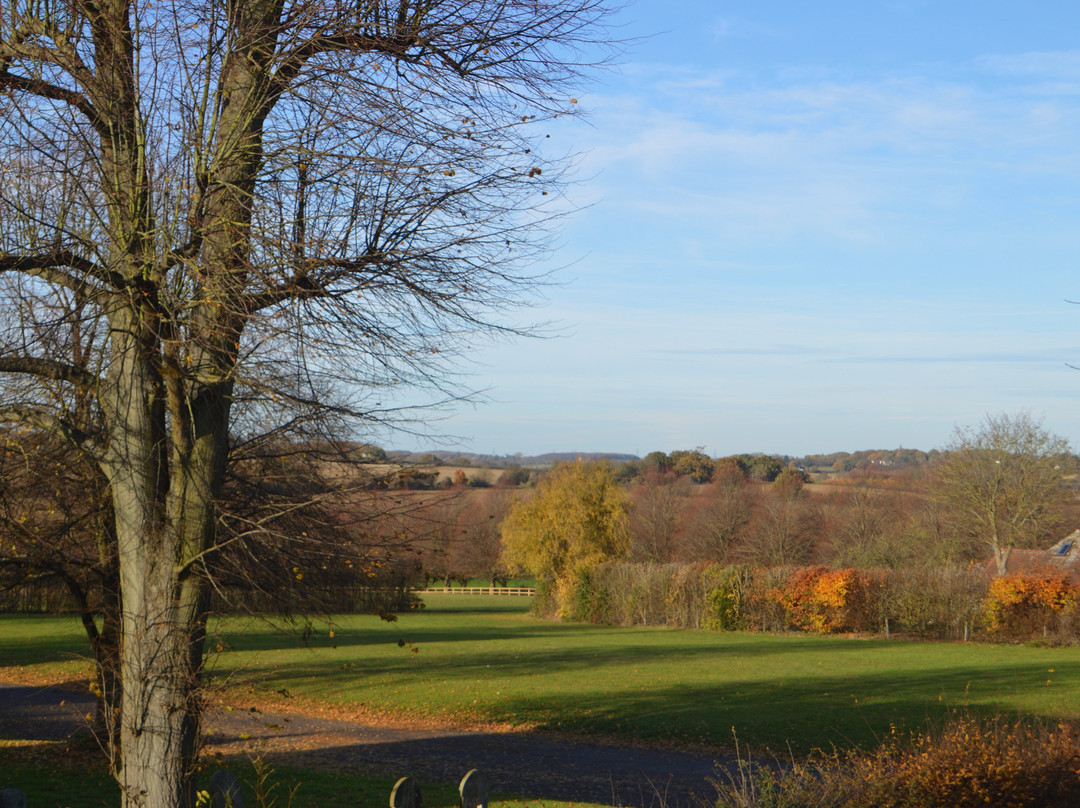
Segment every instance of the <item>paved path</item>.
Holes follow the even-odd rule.
[[[581,742],[544,734],[417,728],[413,726],[373,726],[361,722],[320,717],[297,712],[264,712],[250,706],[212,711],[207,717],[206,738],[208,751],[229,755],[259,752],[269,760],[302,768],[331,768],[335,770],[396,776],[408,774],[420,780],[455,782],[471,767],[486,770],[495,790],[514,794],[611,805],[677,808],[710,802],[708,779],[718,774],[717,764],[731,763],[708,755]],[[86,731],[86,715],[95,709],[91,696],[61,690],[0,684],[0,738],[58,739]]]

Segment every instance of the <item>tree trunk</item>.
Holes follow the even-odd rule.
[[[186,402],[190,420],[180,423],[175,413],[167,431],[162,383],[154,351],[144,347],[151,340],[115,338],[117,349],[110,367],[109,414],[118,420],[107,464],[113,496],[123,610],[120,672],[122,681],[120,739],[124,759],[117,775],[127,808],[190,808],[194,803],[194,779],[200,712],[200,682],[206,614],[205,577],[197,560],[215,543],[215,495],[220,489],[227,430],[228,405],[205,406],[216,399],[212,394]],[[118,315],[113,321],[114,332],[125,325],[129,334],[137,333],[139,320]]]
[[[107,571],[102,590],[102,627],[91,639],[97,675],[97,707],[95,721],[95,729],[110,761],[110,769],[115,772],[121,768],[120,745],[121,682],[120,665],[120,652],[121,612],[118,571],[115,567]]]
[[[124,683],[121,738],[124,757],[119,779],[125,807],[131,808],[190,808],[194,803],[194,769],[199,723],[198,683],[203,631],[192,603],[185,603],[174,595],[161,593],[158,600],[149,596],[138,609],[127,608],[125,615],[125,642],[122,655],[122,672]],[[155,594],[172,583],[159,573],[145,590]],[[171,601],[170,605],[159,611],[158,606]]]
[[[995,544],[994,551],[994,558],[996,565],[997,573],[997,577],[1001,577],[1007,574],[1007,564],[1012,551],[1012,547],[1001,547]]]

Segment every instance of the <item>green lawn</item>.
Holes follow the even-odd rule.
[[[396,624],[361,615],[337,618],[331,628],[318,624],[306,643],[259,620],[233,618],[214,624],[210,647],[223,649],[211,660],[215,678],[271,696],[278,690],[331,705],[361,706],[378,711],[505,722],[560,730],[656,741],[688,741],[729,747],[733,732],[754,748],[803,751],[816,747],[871,745],[894,726],[916,728],[958,709],[1080,719],[1080,649],[851,639],[798,635],[732,634],[641,628],[608,628],[542,621],[528,616],[526,599],[432,594],[424,611],[400,616]],[[60,666],[83,647],[73,618],[0,618],[0,663]]]

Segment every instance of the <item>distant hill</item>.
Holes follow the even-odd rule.
[[[557,463],[579,459],[592,461],[599,460],[606,460],[616,463],[640,459],[636,455],[619,453],[587,452],[564,452],[527,456],[519,453],[514,455],[489,455],[474,453],[439,450],[426,452],[404,452],[391,450],[387,452],[387,457],[397,462],[410,465],[468,465],[498,468],[516,466],[537,468],[551,466]]]

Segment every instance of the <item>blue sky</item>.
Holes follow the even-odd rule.
[[[617,15],[619,37],[647,37],[629,49],[620,67],[580,97],[590,119],[552,132],[554,149],[582,151],[572,201],[585,207],[567,221],[550,266],[562,268],[543,308],[523,314],[556,323],[558,337],[492,345],[477,352],[468,385],[489,389],[484,403],[462,406],[432,429],[462,437],[454,446],[476,452],[611,451],[640,453],[703,446],[712,456],[749,451],[794,454],[904,446],[927,449],[946,444],[956,426],[976,424],[986,413],[1028,411],[1079,447],[1080,357],[1080,292],[1080,6],[1074,2],[743,0],[639,0]]]

